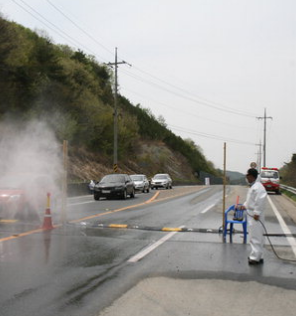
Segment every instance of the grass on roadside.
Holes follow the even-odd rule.
[[[290,198],[294,201],[296,202],[296,195],[289,191],[282,189],[281,188],[281,193],[284,194]]]

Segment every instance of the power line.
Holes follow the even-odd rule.
[[[251,145],[255,146],[257,144],[253,143],[235,139],[227,138],[220,136],[212,134],[205,133],[191,130],[185,129],[184,128],[172,125],[168,125],[168,127],[171,127],[176,130],[199,136],[212,139],[221,140],[229,142],[236,143],[244,145]]]
[[[63,38],[67,41],[70,41],[75,46],[79,46],[83,47],[88,51],[89,51],[94,55],[96,55],[102,59],[104,59],[104,58],[99,56],[94,52],[90,50],[84,45],[66,33],[53,23],[47,19],[41,14],[36,10],[24,1],[20,0],[23,4],[29,8],[44,20],[45,21],[43,21],[16,1],[17,0],[11,0],[18,6],[37,20],[51,30]],[[54,27],[55,28],[53,28],[47,24],[48,23]],[[47,23],[43,22],[46,21]]]
[[[237,115],[250,117],[252,118],[256,118],[256,116],[255,115],[245,114],[239,112],[233,109],[227,108],[229,109],[225,108],[224,109],[215,105],[205,101],[201,101],[194,98],[177,92],[162,86],[158,84],[147,79],[144,79],[138,76],[139,75],[132,74],[126,71],[123,71],[126,75],[132,78],[143,82],[149,84],[149,85],[161,90],[165,91],[171,94],[194,103],[206,106],[220,111],[229,113]]]
[[[191,95],[196,98],[200,99],[201,101],[196,100],[196,101],[209,106],[217,109],[222,110],[233,113],[238,115],[247,116],[254,118],[257,117],[253,114],[245,111],[241,111],[236,109],[231,108],[213,101],[211,101],[207,99],[200,96],[194,94],[184,89],[170,83],[151,74],[146,71],[142,70],[139,68],[134,66],[133,68],[163,83],[167,85],[184,93]]]
[[[232,127],[242,129],[249,129],[249,127],[238,125],[229,124],[228,122],[223,121],[223,122],[212,119],[199,115],[193,114],[195,113],[189,112],[187,111],[182,108],[181,110],[182,114],[185,114],[191,117],[195,117],[198,119],[200,119],[215,123],[216,124],[226,125],[228,127]],[[133,93],[134,94],[139,96],[147,100],[147,101],[155,103],[177,111],[180,112],[180,108],[177,108],[159,101],[149,98],[139,93],[125,87],[122,89]]]
[[[188,91],[170,83],[164,80],[137,67],[133,67],[138,71],[145,75],[150,77],[167,86],[174,89],[174,90],[168,88],[160,85],[150,80],[141,77],[135,74],[123,71],[126,75],[136,80],[143,82],[163,91],[165,91],[176,96],[194,103],[198,104],[220,111],[242,116],[255,118],[254,115],[246,112],[231,108],[195,95]],[[36,10],[29,5],[23,0],[19,0],[23,3],[48,23],[58,30],[58,32],[46,24],[33,14],[27,10],[22,6],[14,0],[12,1],[19,6],[28,13],[47,27],[64,38],[68,39],[89,51],[88,47],[85,46],[66,33],[58,27],[43,16]],[[48,4],[49,4],[65,18],[69,21],[82,32],[86,35],[98,45],[103,48],[110,53],[112,52],[105,46],[99,42],[76,23],[70,18],[60,9],[56,6],[49,0],[46,0]],[[92,54],[97,55],[97,54],[91,51]],[[182,93],[178,93],[176,90],[180,91]],[[99,57],[103,60],[105,58]],[[61,35],[62,32],[65,36]]]
[[[113,55],[113,52],[101,43],[98,41],[91,35],[82,28],[69,17],[60,9],[49,0],[46,0],[51,6],[63,16],[76,27],[87,36],[97,44],[109,53]]]

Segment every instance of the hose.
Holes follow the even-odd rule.
[[[296,263],[296,260],[294,259],[290,259],[284,258],[280,256],[279,256],[274,247],[274,246],[271,241],[268,234],[266,227],[263,222],[259,219],[258,220],[262,226],[264,230],[265,234],[265,235],[267,238],[271,248],[274,254],[278,259],[283,261]],[[253,216],[252,215],[248,213],[248,211],[247,210],[247,215],[253,218],[255,217]]]

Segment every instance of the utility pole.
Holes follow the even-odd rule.
[[[117,57],[117,46],[115,49],[115,62],[113,63],[109,63],[106,65],[111,66],[115,66],[115,75],[114,94],[114,141],[113,160],[113,171],[116,172],[118,171],[118,154],[117,156],[118,150],[118,109],[117,111],[118,105],[118,65],[121,64],[127,64],[131,66],[131,65],[124,61],[118,62]]]
[[[226,142],[224,142],[223,151],[223,202],[222,219],[222,223],[223,231],[224,233],[225,223],[225,213],[226,195],[226,157],[227,147]]]
[[[261,170],[262,154],[262,146],[261,139],[259,144],[256,144],[256,146],[259,146],[258,152],[256,153],[257,155],[257,163],[258,169],[257,167],[259,174]]]
[[[267,117],[266,114],[266,107],[264,110],[264,116],[262,117],[257,117],[257,119],[263,119],[264,121],[264,133],[263,150],[263,167],[266,167],[266,120],[269,119],[274,119],[271,117]]]

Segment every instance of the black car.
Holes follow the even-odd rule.
[[[135,196],[135,191],[134,184],[132,180],[129,175],[125,174],[110,174],[103,177],[100,182],[97,183],[94,187],[94,200],[98,200],[102,197],[110,198],[111,197],[120,197],[125,200],[128,195],[132,198],[136,197]]]

